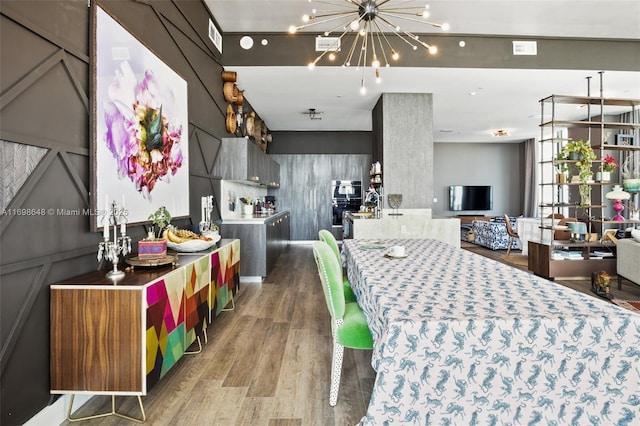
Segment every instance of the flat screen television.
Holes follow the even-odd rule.
[[[453,211],[467,211],[476,210],[474,211],[488,210],[492,210],[492,186],[479,186],[457,185],[453,185],[449,187],[449,209]]]

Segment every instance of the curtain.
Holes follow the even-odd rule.
[[[538,210],[537,206],[538,202],[538,193],[537,188],[538,184],[537,179],[538,162],[536,157],[537,145],[535,139],[530,139],[524,142],[524,163],[525,171],[524,194],[524,198],[523,213],[525,217],[538,217]]]

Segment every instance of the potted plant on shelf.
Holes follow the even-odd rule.
[[[162,206],[147,218],[154,224],[148,229],[148,237],[138,242],[138,256],[142,259],[151,259],[166,257],[167,247],[167,243],[166,239],[162,237],[164,231],[168,226],[171,220],[171,216],[165,206]]]
[[[611,173],[614,172],[618,165],[615,160],[615,158],[607,154],[603,159],[602,168],[602,172],[599,173],[599,180],[597,175],[597,181],[604,182],[609,182],[611,179]]]
[[[579,191],[581,198],[581,206],[589,206],[591,203],[591,188],[590,184],[593,180],[592,163],[597,158],[589,141],[580,140],[570,141],[562,148],[561,153],[571,160],[575,161],[574,165],[578,174],[572,178],[572,182],[579,182]]]
[[[629,154],[622,163],[621,168],[621,173],[623,180],[623,187],[626,192],[640,192],[640,151],[634,151]]]

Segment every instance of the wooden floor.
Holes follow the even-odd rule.
[[[262,283],[242,283],[234,311],[224,312],[215,320],[208,332],[208,343],[200,354],[186,356],[143,398],[148,424],[157,425],[355,425],[365,414],[375,375],[370,365],[371,351],[345,350],[341,387],[337,406],[331,408],[328,403],[331,357],[331,343],[329,318],[310,245],[291,244],[279,260],[275,269]],[[93,398],[73,414],[75,418],[110,410],[110,397],[99,396]],[[617,298],[640,300],[640,287],[626,282],[621,292],[613,285],[614,294]],[[118,411],[134,416],[139,416],[136,397],[117,398]],[[95,425],[128,425],[132,423],[115,415],[83,423]],[[467,250],[498,260],[506,251],[493,251],[474,245]],[[591,295],[589,282],[585,280],[557,282]]]

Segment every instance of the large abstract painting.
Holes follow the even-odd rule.
[[[189,216],[188,119],[187,82],[100,7],[96,7],[94,58],[94,104],[92,178],[92,206],[99,213],[114,200],[120,205],[126,199],[127,223],[146,222],[149,215],[164,205],[174,217]],[[94,229],[102,227],[102,217],[98,213],[93,224]]]

